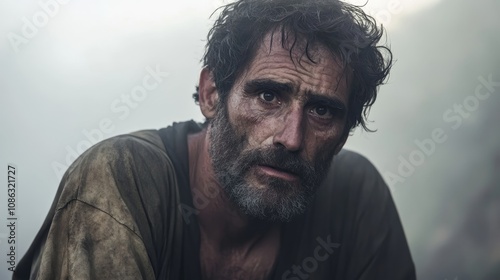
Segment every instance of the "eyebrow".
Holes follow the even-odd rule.
[[[277,92],[292,93],[293,91],[293,85],[290,83],[283,83],[267,79],[255,79],[257,80],[252,80],[247,82],[244,87],[244,91],[248,93],[249,93],[265,89],[270,91]]]
[[[339,99],[335,97],[329,97],[309,91],[305,93],[307,98],[307,103],[312,104],[325,104],[326,106],[334,108],[342,112],[346,112],[346,106],[344,102]]]

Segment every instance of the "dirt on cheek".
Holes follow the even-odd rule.
[[[273,132],[276,128],[273,124],[276,120],[273,116],[269,116],[268,112],[263,112],[250,106],[238,106],[233,112],[233,123],[238,134],[242,135],[246,135],[246,140],[250,146],[254,147],[264,145],[266,144],[269,145],[266,140],[272,138]]]
[[[262,121],[262,112],[259,111],[255,105],[255,100],[251,100],[250,98],[244,97],[234,98],[230,101],[233,101],[229,104],[233,107],[229,109],[230,114],[230,118],[234,124],[245,126],[250,125],[254,125]]]

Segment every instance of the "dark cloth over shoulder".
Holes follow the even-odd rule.
[[[196,213],[189,185],[187,135],[202,130],[199,125],[192,121],[178,124],[158,131],[145,131],[111,138],[96,145],[82,155],[69,169],[63,178],[48,216],[30,248],[16,268],[13,279],[171,279],[194,280],[201,279],[199,252],[199,232]],[[280,250],[270,280],[288,279],[385,280],[415,279],[415,270],[401,224],[389,190],[380,175],[370,162],[358,154],[343,150],[333,161],[328,177],[318,190],[308,211],[282,226]]]
[[[414,266],[398,214],[387,186],[374,166],[365,158],[351,151],[343,150],[334,159],[326,180],[318,190],[311,206],[306,213],[285,226],[283,235],[282,250],[277,271],[280,276],[273,279],[336,279],[377,280],[416,279]]]
[[[95,145],[75,161],[63,177],[56,198],[42,227],[28,251],[16,268],[12,279],[178,279],[179,263],[177,256],[181,254],[182,220],[175,208],[179,201],[175,172],[156,131],[144,131],[138,133],[115,137]]]

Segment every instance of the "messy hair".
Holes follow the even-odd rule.
[[[346,127],[347,132],[359,125],[368,130],[366,123],[369,109],[376,99],[378,86],[383,84],[393,64],[391,49],[378,45],[383,33],[383,27],[379,27],[373,18],[367,14],[358,6],[335,0],[240,0],[220,8],[221,12],[208,34],[203,63],[212,73],[221,104],[225,104],[228,95],[235,82],[252,60],[264,38],[270,32],[281,32],[282,43],[290,42],[290,57],[297,42],[304,42],[303,55],[313,62],[309,46],[319,44],[329,50],[339,62],[348,81],[349,101]],[[199,95],[197,91],[193,96],[197,103]]]

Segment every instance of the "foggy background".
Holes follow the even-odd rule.
[[[16,212],[16,262],[20,260],[40,227],[51,204],[63,172],[79,153],[101,139],[138,130],[165,127],[174,121],[203,120],[191,97],[198,77],[206,34],[212,22],[208,17],[222,1],[110,1],[44,0],[26,3],[11,0],[0,2],[0,166],[4,175],[0,176],[0,226],[0,279],[9,279],[8,258],[7,165],[13,163],[17,167]],[[500,0],[467,1],[463,0],[370,0],[365,9],[387,27],[387,39],[397,60],[388,83],[381,88],[379,97],[370,114],[372,133],[358,131],[348,140],[347,147],[365,155],[375,164],[389,184],[401,217],[417,269],[418,279],[433,280],[500,279],[500,112]],[[161,72],[154,81],[157,87],[140,92],[138,88],[151,71]]]

